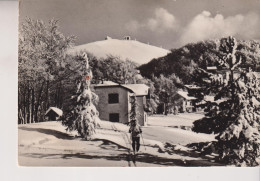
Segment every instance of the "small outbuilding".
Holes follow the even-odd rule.
[[[63,115],[63,111],[60,109],[56,107],[51,107],[46,111],[45,116],[48,121],[53,121],[57,120]]]

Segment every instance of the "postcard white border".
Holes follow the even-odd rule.
[[[75,181],[82,180],[86,181],[103,180],[119,180],[128,181],[142,180],[157,181],[172,180],[207,181],[233,181],[231,180],[240,181],[260,181],[259,168],[205,168],[198,167],[194,168],[183,168],[178,167],[168,168],[164,167],[160,168],[102,168],[97,167],[91,168],[67,167],[19,167],[17,164],[17,108],[17,80],[18,34],[18,1],[0,1],[0,51],[1,49],[0,58],[0,93],[1,97],[0,110],[0,122],[1,120],[0,136],[1,140],[0,145],[0,160],[1,169],[0,180],[13,180],[11,181],[20,180],[29,181],[33,180],[44,181],[49,180],[60,181]]]

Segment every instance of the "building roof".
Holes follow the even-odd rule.
[[[129,91],[133,93],[137,96],[143,96],[148,95],[149,87],[147,85],[143,84],[118,84],[114,82],[110,81],[105,81],[101,84],[97,84],[93,86],[96,88],[105,87],[121,87],[128,90]]]
[[[141,96],[148,95],[148,93],[149,87],[147,85],[143,84],[122,84],[121,86],[126,88],[132,90],[136,96]]]
[[[51,107],[46,111],[45,115],[47,115],[51,110],[55,112],[57,115],[62,116],[63,115],[63,111],[60,109],[55,107]]]
[[[119,84],[112,81],[103,81],[102,83],[98,84],[94,84],[94,87],[102,87],[111,86],[115,86],[119,85]]]
[[[184,91],[180,91],[182,90],[176,92],[179,94],[179,95],[187,100],[194,100],[197,98],[190,96],[188,96],[188,92]]]

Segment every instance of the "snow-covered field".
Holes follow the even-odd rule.
[[[200,119],[204,116],[202,113],[181,113],[183,114],[173,115],[166,115],[168,116],[162,115],[155,115],[148,117],[148,125],[153,126],[158,126],[175,127],[179,127],[181,128],[182,126],[191,127],[194,121]]]
[[[144,133],[144,137],[148,138],[146,139],[150,139],[157,140],[163,142],[168,142],[174,144],[179,144],[184,145],[192,143],[205,142],[211,141],[214,140],[214,135],[205,134],[201,133],[196,133],[191,131],[191,128],[194,121],[202,118],[204,114],[198,113],[181,113],[183,114],[174,115],[170,115],[166,116],[162,115],[157,115],[149,116],[148,119],[148,126],[144,128],[143,127]]]
[[[66,132],[61,123],[56,121],[57,122],[45,122],[18,126],[18,156],[19,165],[24,166],[109,166],[123,167],[136,165],[142,167],[167,166],[207,166],[219,165],[210,161],[211,157],[201,157],[199,154],[188,148],[183,144],[171,142],[166,149],[164,139],[160,140],[159,137],[163,138],[163,135],[152,137],[148,135],[153,133],[155,126],[148,126],[143,128],[143,133],[144,139],[141,143],[141,147],[140,152],[135,159],[128,154],[128,150],[131,146],[129,141],[128,126],[118,123],[114,123],[103,121],[100,122],[101,127],[98,130],[92,141],[86,141],[77,136],[77,132]],[[170,135],[172,132],[175,138],[173,140],[183,136],[186,140],[186,143],[190,143],[194,141],[194,133],[190,131],[173,128],[169,128],[162,127],[162,129],[171,129],[166,133],[170,140]],[[206,140],[205,135],[197,135],[196,139],[198,142]],[[207,139],[208,140],[212,139],[211,134]],[[161,127],[156,126],[157,129]]]

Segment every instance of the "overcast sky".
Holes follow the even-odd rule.
[[[47,21],[52,18],[58,19],[60,24],[61,30],[65,35],[77,35],[77,45],[83,44],[95,41],[103,40],[107,35],[119,39],[126,35],[130,35],[134,39],[157,46],[161,46],[166,49],[177,48],[190,42],[194,42],[207,39],[218,38],[229,35],[233,35],[238,38],[245,39],[260,39],[260,0],[20,0],[20,22],[26,17]]]

